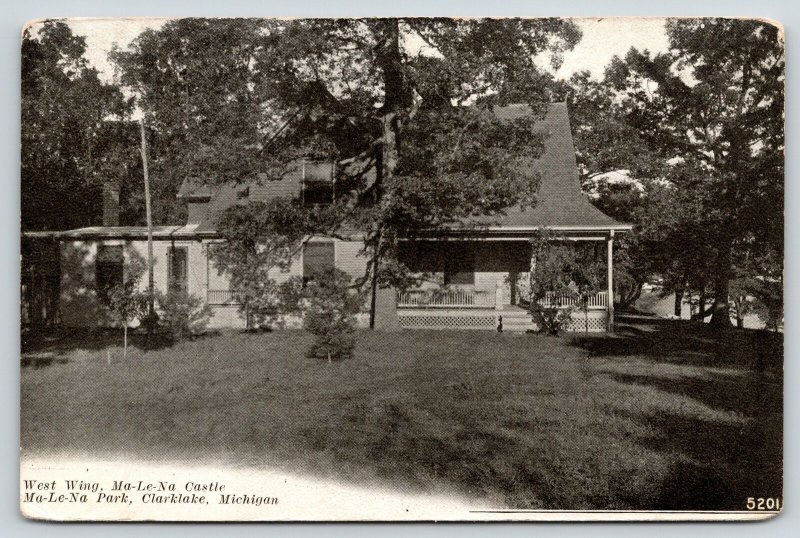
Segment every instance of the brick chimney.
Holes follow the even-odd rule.
[[[119,226],[119,204],[120,188],[118,184],[119,183],[107,182],[103,184],[103,226]]]

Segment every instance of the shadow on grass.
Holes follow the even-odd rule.
[[[706,371],[702,377],[665,377],[616,373],[607,374],[618,383],[650,387],[670,395],[670,401],[684,401],[688,398],[701,403],[711,411],[704,417],[678,406],[674,410],[642,413],[618,409],[619,414],[646,426],[646,431],[657,432],[637,440],[643,446],[670,459],[670,467],[662,481],[656,504],[659,509],[678,510],[745,510],[747,497],[782,497],[782,383],[768,381],[760,372],[750,371],[742,375],[729,375]],[[635,497],[627,500],[633,506],[637,505]]]
[[[782,497],[782,453],[781,416],[755,417],[739,422],[712,421],[673,413],[658,413],[644,417],[631,414],[630,419],[642,421],[659,433],[639,440],[642,445],[670,459],[669,471],[662,477],[660,489],[656,497],[655,507],[662,510],[745,510],[747,497]],[[633,506],[637,506],[636,497],[625,499]]]
[[[122,347],[124,338],[123,329],[109,328],[58,328],[32,330],[22,334],[21,343],[22,350],[21,363],[22,367],[42,368],[54,364],[66,364],[74,351],[98,351]],[[128,330],[128,345],[130,349],[137,349],[141,351],[155,351],[171,347],[176,343],[171,334],[163,332],[149,334],[139,330]],[[195,336],[191,339],[198,340],[218,336],[220,332],[211,330]]]
[[[615,334],[575,335],[570,344],[587,350],[591,356],[608,357],[638,356],[661,361],[704,366],[740,366],[762,370],[776,371],[783,368],[783,334],[761,330],[730,328],[721,333],[706,324],[633,315],[620,315],[617,320]]]

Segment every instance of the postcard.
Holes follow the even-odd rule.
[[[458,521],[761,520],[783,511],[784,34],[781,24],[761,18],[417,18],[288,19],[200,18],[43,19],[27,23],[21,38],[21,357],[20,508],[24,517],[53,521]]]

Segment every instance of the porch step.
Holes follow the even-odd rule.
[[[520,333],[535,329],[533,322],[529,313],[522,310],[510,310],[508,311],[503,311],[500,315],[502,316],[503,332],[516,332]]]

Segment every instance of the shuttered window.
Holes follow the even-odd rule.
[[[123,284],[124,274],[123,275],[124,260],[123,247],[116,245],[101,245],[98,249],[95,270],[95,279],[98,296],[103,301],[108,301],[108,292],[112,288]]]
[[[324,272],[334,268],[335,258],[335,246],[333,241],[315,241],[306,244],[303,253],[303,280],[305,282]]]
[[[170,247],[168,250],[168,280],[169,290],[175,292],[184,292],[188,291],[188,247]]]

